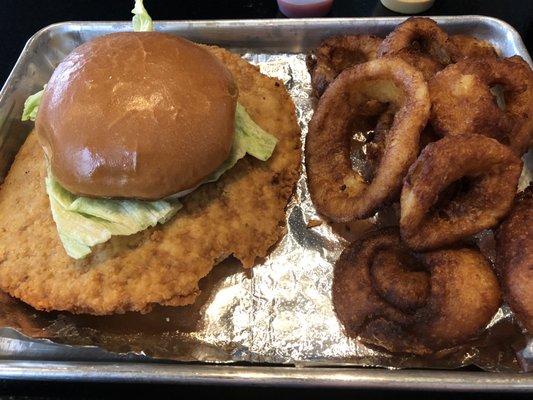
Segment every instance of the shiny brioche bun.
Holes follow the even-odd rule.
[[[36,120],[36,129],[50,163],[53,175],[63,186],[74,194],[95,197],[137,198],[151,200],[160,199],[193,188],[217,169],[228,156],[234,139],[234,122],[237,97],[237,88],[231,74],[221,62],[205,48],[184,39],[156,32],[125,32],[102,36],[78,47],[56,68],[45,90]]]

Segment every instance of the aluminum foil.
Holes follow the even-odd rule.
[[[40,312],[5,295],[0,297],[0,326],[14,327],[16,331],[4,329],[1,333],[0,354],[5,357],[75,359],[109,360],[159,358],[181,361],[226,362],[243,362],[313,366],[322,365],[356,365],[389,367],[456,368],[473,364],[490,371],[515,371],[527,368],[532,356],[532,341],[526,348],[526,340],[513,320],[511,311],[503,305],[480,338],[459,348],[441,352],[431,357],[421,357],[393,355],[366,346],[356,340],[347,337],[335,315],[331,300],[331,288],[333,264],[348,241],[356,239],[368,231],[393,224],[396,219],[397,205],[369,219],[346,225],[331,225],[324,223],[314,209],[306,187],[306,178],[304,173],[298,181],[294,197],[287,210],[288,232],[265,261],[250,272],[243,271],[235,260],[229,259],[218,266],[199,283],[203,292],[194,305],[179,308],[161,307],[146,315],[132,314],[102,317]],[[263,73],[282,79],[296,104],[298,121],[302,129],[302,145],[313,110],[313,100],[310,94],[310,81],[303,54],[262,54],[248,53],[244,58],[258,65]],[[491,254],[491,234],[485,232],[475,239]],[[522,177],[522,186],[532,178],[527,170]],[[31,341],[16,332],[32,337]]]

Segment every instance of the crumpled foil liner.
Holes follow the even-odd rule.
[[[527,342],[506,305],[501,308],[480,338],[463,346],[428,357],[393,355],[365,345],[346,336],[333,310],[331,299],[332,266],[348,240],[354,240],[370,230],[393,224],[397,210],[394,206],[370,219],[346,225],[328,225],[317,214],[307,193],[305,172],[298,181],[294,197],[287,209],[288,232],[263,263],[250,272],[242,270],[234,259],[225,260],[200,282],[202,293],[194,305],[178,308],[160,307],[145,316],[134,313],[104,317],[40,312],[6,295],[0,296],[0,326],[11,327],[17,331],[3,328],[0,332],[0,353],[1,357],[104,360],[116,359],[161,358],[180,361],[227,362],[247,362],[306,366],[345,365],[379,366],[393,368],[456,368],[473,364],[490,371],[515,371],[531,369],[533,361],[533,341]],[[310,95],[310,81],[305,62],[305,56],[300,54],[245,54],[244,58],[260,66],[262,73],[283,79],[296,105],[298,118],[304,138],[312,113],[313,101]],[[477,235],[476,240],[491,257],[491,233]],[[522,188],[532,177],[526,171],[522,178]],[[34,338],[29,340],[15,331]]]

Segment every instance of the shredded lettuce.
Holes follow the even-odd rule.
[[[131,11],[134,15],[132,19],[133,30],[139,32],[150,31],[154,30],[153,26],[153,22],[143,4],[143,0],[135,0],[135,4],[133,10]]]
[[[28,97],[25,102],[21,119],[23,121],[32,120],[30,121],[35,121],[38,110],[46,84],[43,89],[36,93]]]
[[[272,154],[277,143],[277,138],[263,130],[260,126],[255,123],[241,104],[237,103],[235,119],[235,137],[229,157],[225,161],[204,183],[213,182],[219,179],[222,174],[233,167],[237,162],[247,154],[249,154],[262,161],[268,160]]]
[[[262,161],[268,160],[271,156],[277,143],[277,138],[263,130],[260,126],[255,123],[241,104],[237,103],[236,114],[236,135],[243,144],[246,149],[246,153]]]
[[[177,200],[171,201],[162,200],[158,201],[122,200],[80,197],[74,195],[66,190],[54,178],[50,171],[45,180],[46,188],[50,201],[52,213],[62,243],[68,255],[76,259],[83,258],[91,252],[91,247],[107,241],[114,235],[130,235],[167,221],[183,206]]]

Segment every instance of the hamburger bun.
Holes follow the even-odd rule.
[[[232,74],[213,54],[204,48],[182,38],[155,32],[126,32],[111,34],[97,38],[78,47],[56,68],[45,90],[36,120],[36,130],[50,164],[52,173],[65,188],[76,195],[95,197],[135,198],[150,200],[159,199],[194,188],[220,166],[228,156],[234,139],[235,110],[238,93]]]

